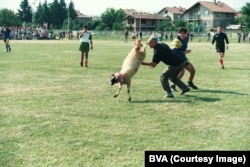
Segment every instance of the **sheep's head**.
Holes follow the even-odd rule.
[[[110,76],[111,80],[111,85],[115,85],[113,84],[118,83],[118,77],[115,76],[115,74],[111,74]]]
[[[139,38],[137,38],[135,42],[135,48],[136,50],[140,50],[141,46],[143,46],[141,43],[141,39]]]
[[[123,76],[120,72],[115,74],[114,73],[110,75],[111,81],[111,85],[113,85],[119,82],[123,82]]]

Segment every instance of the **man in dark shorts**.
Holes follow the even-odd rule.
[[[79,49],[81,51],[81,55],[80,66],[83,67],[83,63],[84,61],[84,66],[87,67],[88,67],[88,55],[89,49],[93,49],[92,36],[91,31],[90,33],[87,29],[89,28],[86,26],[85,27],[84,25],[82,33],[81,31],[80,34],[80,39],[81,43]],[[84,60],[85,57],[85,62]]]
[[[11,29],[10,31],[9,27],[5,27],[5,25],[2,31],[3,35],[3,40],[5,44],[6,48],[7,53],[8,52],[11,52],[11,48],[9,44],[10,36]]]
[[[224,69],[224,64],[223,59],[225,52],[225,41],[227,45],[227,50],[228,48],[229,41],[228,38],[226,34],[222,32],[222,26],[218,26],[217,28],[217,32],[218,33],[214,34],[211,47],[212,47],[215,42],[216,42],[216,50],[219,55],[219,63],[222,69]]]
[[[157,41],[157,37],[150,37],[148,41],[148,45],[155,50],[154,51],[153,57],[151,62],[142,62],[142,65],[146,65],[155,68],[160,61],[161,61],[167,65],[169,66],[162,72],[160,79],[163,88],[166,92],[167,93],[165,97],[172,98],[174,97],[170,88],[169,84],[169,80],[170,80],[175,84],[182,90],[181,95],[185,94],[187,92],[191,90],[177,77],[177,76],[180,71],[184,68],[185,64],[185,60],[183,59],[179,56],[174,53],[169,47],[169,46],[164,43],[158,43]]]

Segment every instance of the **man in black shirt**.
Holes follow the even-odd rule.
[[[146,65],[154,68],[161,61],[167,65],[169,66],[162,73],[160,78],[163,89],[165,90],[167,94],[165,97],[169,97],[172,98],[174,97],[170,88],[168,80],[170,79],[174,84],[175,84],[182,90],[181,95],[182,95],[190,90],[177,76],[180,71],[184,68],[185,64],[185,60],[179,56],[174,53],[169,47],[169,46],[164,43],[158,43],[157,41],[157,37],[151,37],[148,41],[148,45],[152,48],[154,49],[154,53],[153,58],[151,62],[142,62],[142,65]]]
[[[216,41],[216,50],[219,55],[219,64],[220,64],[222,69],[224,69],[223,56],[224,58],[225,48],[225,42],[226,40],[227,48],[228,50],[228,46],[229,42],[226,34],[222,32],[222,28],[220,25],[217,29],[217,33],[213,36],[212,44],[211,48]]]

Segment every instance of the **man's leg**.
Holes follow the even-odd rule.
[[[81,56],[80,63],[81,67],[83,67],[84,56],[84,52],[82,50],[81,52]]]
[[[88,52],[85,52],[85,67],[88,67]]]
[[[186,85],[177,77],[178,73],[182,70],[185,64],[186,63],[184,63],[180,65],[175,67],[170,67],[170,72],[171,70],[170,74],[171,74],[170,78],[172,82],[176,85],[182,90],[181,94],[183,94],[189,91],[190,89],[186,86],[188,85]]]
[[[222,69],[224,69],[224,64],[223,60],[224,54],[225,53],[221,52],[219,54],[219,64],[220,64]]]

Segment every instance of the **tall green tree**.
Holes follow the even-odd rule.
[[[35,24],[42,24],[43,22],[43,17],[42,19],[43,11],[43,7],[40,1],[39,3],[36,10],[35,14],[34,19]]]
[[[167,31],[171,31],[175,30],[175,29],[172,22],[171,18],[168,16],[167,15],[166,19],[165,19],[159,23],[158,24],[156,28],[156,30],[162,32]]]
[[[63,23],[63,22],[65,18],[63,18],[62,14],[59,12],[61,12],[61,8],[59,4],[58,0],[54,0],[53,3],[50,4],[50,8],[51,20],[50,20],[54,27],[59,28],[60,28]]]
[[[76,19],[77,15],[77,11],[75,9],[74,3],[71,1],[69,4],[68,11],[66,11],[70,13],[68,13],[69,15],[69,16],[72,20]]]
[[[22,21],[22,22],[31,23],[32,21],[32,9],[30,5],[28,0],[24,0],[22,1],[21,1],[20,5],[20,9],[18,9],[18,14]]]
[[[20,18],[12,11],[8,9],[0,9],[0,25],[13,26],[20,26],[22,24]]]
[[[241,8],[242,17],[241,17],[240,21],[244,26],[245,24],[245,28],[246,30],[250,30],[250,3],[247,2],[246,5]]]
[[[117,11],[113,8],[107,8],[105,12],[103,14],[102,12],[101,19],[103,23],[104,23],[106,28],[104,29],[111,30],[124,30],[123,19],[125,16],[125,14],[123,10],[121,9],[117,10]]]

